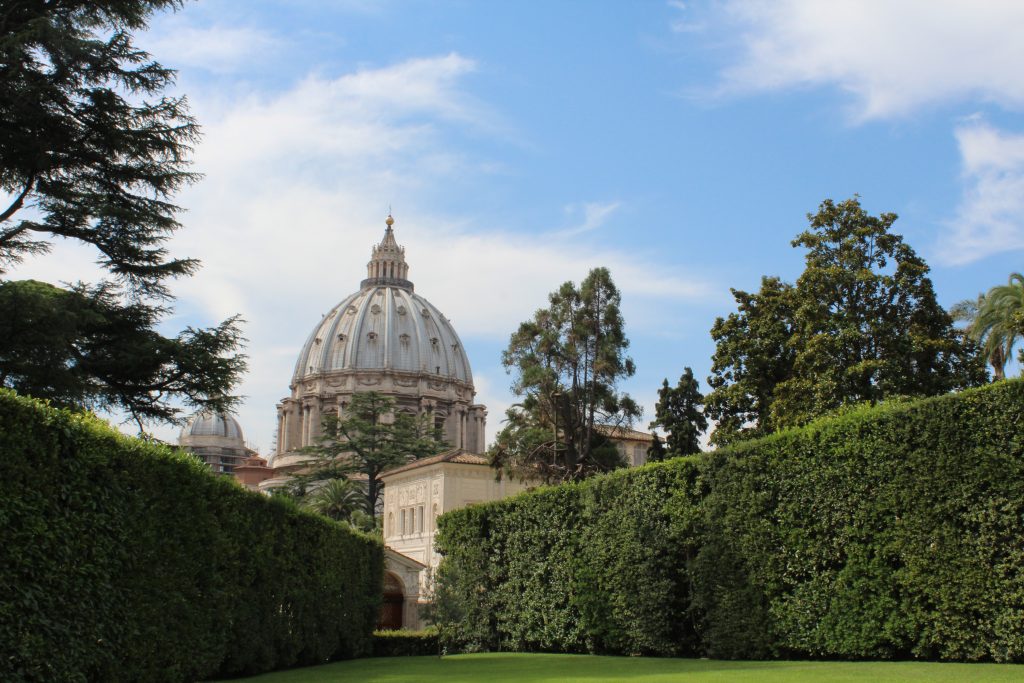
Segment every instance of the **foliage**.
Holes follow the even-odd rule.
[[[199,266],[196,260],[171,258],[163,243],[180,227],[173,195],[197,179],[187,160],[199,133],[183,98],[164,95],[176,76],[133,45],[132,32],[144,29],[152,13],[181,7],[181,0],[71,0],[64,2],[5,2],[0,30],[0,191],[11,203],[0,206],[0,274],[27,255],[46,253],[54,240],[69,239],[94,246],[100,263],[117,283],[45,291],[36,283],[22,283],[19,293],[8,290],[4,324],[21,328],[34,327],[33,313],[59,325],[59,334],[36,329],[34,340],[40,355],[61,357],[93,342],[88,336],[98,334],[114,342],[104,350],[92,347],[90,359],[72,358],[68,372],[30,362],[11,367],[0,357],[0,370],[22,377],[7,385],[80,407],[123,408],[139,423],[180,418],[167,399],[172,395],[193,406],[215,411],[228,410],[236,399],[228,395],[245,367],[240,357],[227,357],[242,342],[236,317],[206,330],[187,329],[176,337],[165,338],[155,330],[168,309],[139,303],[148,299],[169,300],[166,279],[192,274]],[[11,297],[18,295],[26,309],[10,308]],[[50,304],[60,309],[47,316]]]
[[[437,628],[429,628],[421,631],[397,630],[375,631],[373,635],[373,656],[379,657],[422,656],[439,655],[441,651],[439,643]]]
[[[215,407],[224,403],[220,390],[235,383],[245,369],[244,357],[231,354],[241,341],[235,317],[210,330],[189,328],[172,339],[154,331],[164,310],[139,302],[123,304],[109,284],[90,287],[80,284],[68,290],[31,280],[0,282],[0,385],[67,407],[82,407],[94,410],[124,409],[140,424],[156,420],[173,421],[180,411],[167,402],[168,394],[184,397],[194,405]]]
[[[614,445],[598,428],[629,426],[641,410],[629,396],[616,391],[617,380],[634,375],[634,362],[624,354],[629,345],[619,307],[621,297],[606,268],[595,268],[577,287],[570,281],[549,295],[550,308],[537,310],[533,319],[519,325],[502,357],[507,371],[515,373],[512,391],[523,400],[508,410],[506,426],[500,431],[490,453],[493,466],[501,473],[524,479],[551,482],[580,480],[594,473],[608,471],[625,464]]]
[[[795,353],[790,342],[795,326],[796,297],[793,286],[773,277],[763,277],[757,294],[731,289],[739,310],[715,321],[710,334],[717,345],[712,360],[712,374],[707,380],[713,391],[705,397],[705,414],[717,423],[711,437],[711,443],[719,446],[771,433],[775,428],[771,411],[777,386],[791,376]]]
[[[1000,380],[1005,378],[1005,365],[1012,357],[1014,347],[1018,339],[1024,338],[1024,274],[1012,273],[1007,284],[991,288],[986,294],[979,296],[977,302],[965,301],[958,303],[954,310],[957,318],[968,322],[967,333],[970,337],[979,343],[988,362],[993,368],[995,380]]]
[[[351,477],[357,475],[365,478],[365,510],[371,512],[378,510],[384,489],[380,477],[383,472],[411,461],[440,453],[446,447],[439,430],[429,423],[429,416],[413,414],[396,409],[394,399],[375,392],[360,392],[353,395],[341,418],[331,413],[323,417],[323,430],[315,445],[304,450],[311,456],[309,472],[295,479],[295,485],[301,488],[313,481]]]
[[[17,262],[24,254],[46,252],[50,245],[41,236],[67,238],[92,244],[101,254],[101,264],[135,288],[148,294],[166,294],[162,279],[190,274],[198,265],[193,260],[170,260],[162,244],[179,225],[175,217],[178,210],[168,199],[181,187],[197,179],[188,169],[187,156],[198,136],[198,127],[189,115],[185,100],[161,95],[174,82],[174,71],[162,67],[133,45],[131,32],[142,29],[153,12],[180,7],[180,0],[106,0],[102,2],[74,1],[58,3],[14,3],[5,9],[0,54],[0,186],[15,199],[0,215],[0,262]],[[27,206],[36,209],[21,220],[12,220]]]
[[[668,432],[667,443],[667,458],[688,455],[700,452],[700,436],[707,430],[708,422],[702,411],[703,397],[699,390],[699,383],[694,377],[690,367],[686,367],[675,388],[670,387],[666,378],[658,394],[659,399],[655,409],[655,420],[650,423],[649,429],[660,427]]]
[[[766,278],[758,296],[734,291],[741,311],[715,323],[711,333],[717,345],[710,383],[714,390],[707,399],[709,416],[721,422],[712,440],[719,445],[799,424],[859,402],[875,403],[899,396],[925,397],[980,384],[985,380],[984,368],[972,345],[963,343],[948,314],[938,305],[925,262],[891,229],[897,215],[889,213],[876,217],[865,213],[856,197],[837,204],[826,199],[817,214],[809,215],[810,229],[797,236],[792,245],[806,248],[805,268],[794,287]]]
[[[324,482],[318,487],[306,493],[302,500],[302,507],[337,521],[347,521],[357,512],[366,512],[367,501],[365,492],[359,484],[353,481],[345,479],[331,479]]]
[[[123,436],[89,415],[53,409],[5,390],[0,391],[0,452],[4,453],[5,476],[0,481],[0,522],[5,530],[0,550],[0,582],[5,596],[0,605],[0,679],[11,681],[183,681],[258,672],[368,654],[382,588],[383,558],[380,542],[328,520],[301,511],[282,499],[268,499],[214,475],[191,455]]]
[[[697,464],[691,459],[680,459],[539,490],[499,502],[465,508],[441,516],[435,544],[445,556],[438,573],[437,621],[445,647],[464,651],[497,650],[679,655],[696,655],[693,622],[685,615],[689,591],[686,569],[694,554],[693,533],[687,533],[685,501],[696,482]]]
[[[456,608],[438,616],[444,645],[464,649],[691,655],[731,658],[789,657],[1024,661],[1024,634],[1020,606],[1024,597],[1024,443],[1018,428],[1024,419],[1024,382],[1005,382],[941,397],[852,408],[841,415],[702,455],[680,458],[447,513],[440,518],[436,546],[445,557],[439,569],[439,589]]]
[[[647,451],[647,462],[660,462],[665,460],[668,456],[664,444],[657,433],[653,433],[653,441]]]

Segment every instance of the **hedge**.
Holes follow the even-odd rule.
[[[439,573],[438,610],[442,640],[448,648],[700,656],[724,658],[800,657],[1024,661],[1024,381],[1009,381],[976,390],[915,402],[856,409],[844,415],[709,454],[659,463],[444,514],[436,542],[444,557]]]
[[[297,510],[293,505],[244,490],[231,480],[213,475],[196,458],[172,449],[123,436],[94,417],[54,409],[0,390],[0,535],[0,679],[7,681],[179,681],[245,674],[368,654],[382,588],[383,560],[381,543],[328,520]]]
[[[378,630],[373,633],[373,647],[372,652],[374,657],[423,656],[439,655],[441,651],[437,629],[433,628],[417,631],[407,630]]]

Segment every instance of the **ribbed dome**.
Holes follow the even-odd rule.
[[[414,293],[413,284],[409,281],[404,249],[397,244],[392,227],[394,221],[389,214],[384,239],[374,247],[360,291],[345,298],[326,315],[314,329],[301,350],[293,375],[293,386],[312,376],[343,370],[386,370],[432,375],[472,384],[472,375],[469,363],[458,336],[449,321],[426,299]]]
[[[180,443],[187,441],[192,437],[222,437],[240,444],[244,443],[242,431],[238,422],[233,416],[229,415],[200,412],[191,417],[182,430],[179,439]]]
[[[313,330],[299,356],[293,377],[293,384],[320,373],[342,370],[391,370],[439,375],[472,384],[470,364],[459,339],[450,322],[426,299],[402,287],[367,285],[358,292],[347,297],[330,311]]]

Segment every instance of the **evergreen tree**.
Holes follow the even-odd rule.
[[[632,360],[624,354],[629,344],[619,309],[620,295],[606,268],[595,268],[578,287],[568,281],[549,296],[549,308],[537,310],[532,320],[522,323],[503,354],[503,365],[516,376],[511,389],[522,401],[508,410],[506,426],[500,431],[490,453],[492,464],[498,471],[524,479],[540,479],[548,483],[579,480],[626,464],[606,434],[609,429],[630,425],[641,411],[632,398],[617,391],[617,381],[636,372]]]
[[[653,436],[653,441],[647,452],[647,462],[660,462],[666,460],[668,456],[664,444],[656,432]]]
[[[241,340],[233,318],[210,330],[189,328],[172,339],[153,331],[162,314],[161,308],[138,302],[123,303],[109,284],[91,287],[79,284],[68,291],[37,281],[0,282],[0,384],[24,394],[47,399],[62,407],[83,407],[94,410],[126,409],[142,430],[145,422],[174,420],[179,412],[164,399],[172,394],[200,405],[222,400],[218,393],[235,382],[245,367],[243,358],[232,353]]]
[[[376,511],[382,499],[383,485],[379,477],[382,473],[406,463],[440,453],[447,447],[438,430],[430,424],[426,415],[415,415],[395,409],[395,400],[375,392],[361,392],[353,395],[342,416],[324,415],[322,433],[315,446],[304,449],[310,456],[308,473],[294,478],[293,487],[303,496],[312,481],[348,478],[365,480],[365,508],[371,512]]]
[[[183,98],[163,95],[176,76],[133,45],[132,32],[144,29],[154,12],[180,8],[181,0],[66,0],[59,2],[6,2],[0,12],[0,189],[11,199],[0,207],[0,275],[27,255],[46,253],[55,239],[69,239],[92,245],[115,282],[45,293],[35,284],[24,284],[19,295],[38,294],[33,306],[49,297],[78,324],[101,309],[106,332],[122,336],[109,348],[102,374],[89,375],[95,363],[74,357],[70,371],[50,375],[41,364],[0,365],[0,374],[20,379],[4,383],[40,396],[84,407],[122,408],[141,424],[148,419],[179,420],[182,414],[168,402],[174,396],[191,405],[215,411],[228,410],[236,399],[228,395],[245,368],[241,357],[225,360],[242,340],[236,317],[208,330],[187,330],[176,337],[164,338],[154,330],[168,309],[139,302],[170,300],[165,280],[194,273],[199,262],[185,258],[171,258],[163,244],[179,226],[173,194],[198,178],[189,168],[189,154],[199,132]],[[69,352],[68,335],[37,336],[40,356],[60,356]],[[19,309],[5,310],[5,326],[26,328],[30,322]],[[128,340],[146,339],[146,343],[133,351]],[[144,353],[157,353],[158,359],[142,358]]]
[[[667,379],[663,380],[663,384],[658,393],[659,398],[655,411],[655,418],[649,425],[650,430],[659,427],[667,432],[667,457],[676,457],[700,452],[700,437],[707,430],[708,422],[702,410],[703,397],[699,390],[699,382],[694,378],[691,368],[686,367],[675,388],[670,387]]]

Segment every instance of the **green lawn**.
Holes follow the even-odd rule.
[[[317,683],[340,682],[379,683],[437,683],[526,681],[558,683],[592,683],[626,681],[647,683],[688,682],[788,683],[801,681],[823,683],[912,681],[974,683],[1018,682],[1024,680],[1024,665],[936,663],[920,662],[764,662],[530,654],[489,653],[443,657],[409,657],[362,659],[262,675],[243,680],[262,683]]]

